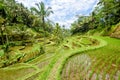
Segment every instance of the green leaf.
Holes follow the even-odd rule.
[[[0,50],[0,57],[4,55],[4,51],[2,50]]]

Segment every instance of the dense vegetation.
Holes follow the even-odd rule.
[[[89,34],[93,34],[97,32],[101,33],[98,35],[111,35],[111,33],[113,33],[115,28],[119,27],[117,26],[118,27],[114,26],[119,23],[120,19],[120,1],[118,0],[100,0],[99,2],[92,13],[88,16],[79,16],[77,21],[75,21],[72,25],[71,24],[72,28],[71,30],[73,34],[78,33],[84,33],[88,32],[88,34],[91,33]]]
[[[57,80],[112,80],[119,80],[120,78],[120,41],[120,0],[100,0],[95,8],[89,16],[81,15],[83,16],[78,16],[77,20],[71,24],[71,29],[66,29],[64,25],[61,27],[59,23],[55,23],[47,18],[54,13],[51,7],[46,7],[43,2],[36,3],[36,7],[26,8],[22,3],[18,3],[14,0],[0,0],[0,80]]]
[[[54,23],[48,19],[46,18],[53,12],[51,7],[46,8],[43,2],[41,2],[35,5],[39,8],[31,7],[33,8],[29,9],[23,6],[23,4],[17,3],[16,4],[15,0],[3,0],[1,1],[0,2],[0,46],[1,50],[0,51],[1,52],[0,56],[0,63],[1,63],[0,67],[4,67],[18,62],[25,62],[33,58],[38,55],[45,53],[45,45],[50,43],[49,41],[47,44],[48,37],[50,37],[50,40],[55,42],[56,44],[57,45],[61,43],[61,42],[64,38],[70,34],[66,35],[65,34],[65,33],[69,33],[69,30],[66,30],[63,26],[62,29],[58,23]],[[32,49],[33,51],[27,51],[27,49]],[[28,59],[24,59],[26,55],[27,57],[28,55]],[[38,46],[37,42],[41,42],[40,43]],[[44,41],[43,39],[41,38],[44,38]],[[41,39],[43,40],[39,40],[39,39]],[[34,50],[36,52],[33,52]],[[35,46],[36,48],[33,47]],[[30,54],[31,52],[31,56]]]

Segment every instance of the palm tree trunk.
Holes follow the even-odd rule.
[[[3,32],[2,30],[1,32],[1,38],[2,46],[4,43]]]
[[[6,34],[6,45],[5,43],[6,47],[6,51],[5,49],[6,53],[6,58],[9,59],[9,53],[8,55],[9,47],[9,43],[8,34]],[[5,32],[8,32],[6,30],[5,28]]]
[[[4,35],[3,34],[4,30],[4,26],[2,25],[0,25],[1,26],[3,27],[0,27],[1,37],[1,43],[3,46],[4,42]]]
[[[46,34],[45,29],[45,20],[43,15],[42,18],[42,23],[44,31],[44,41],[43,48],[45,52],[45,41],[46,43],[45,38]]]

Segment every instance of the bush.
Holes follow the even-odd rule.
[[[45,52],[44,48],[41,46],[40,49],[40,54],[44,54]]]

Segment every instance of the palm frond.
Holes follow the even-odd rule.
[[[50,8],[49,6],[46,10],[45,4],[42,2],[38,2],[40,3],[36,3],[37,8],[33,7],[32,6],[31,11],[33,11],[37,14],[42,17],[46,17],[50,15],[52,13],[53,13],[51,6]]]
[[[41,15],[45,15],[45,6],[43,2],[38,3],[40,4],[41,11],[40,9],[41,12]]]
[[[39,10],[41,10],[40,3],[37,3],[35,4]]]
[[[47,11],[45,16],[49,16],[52,12],[52,14],[55,13],[51,10],[49,11]]]
[[[31,11],[33,11],[38,14],[40,13],[39,10],[37,10],[34,6],[33,8],[32,6]]]

